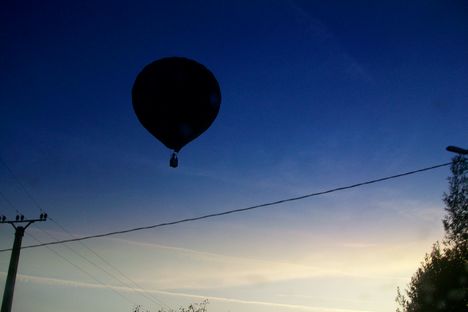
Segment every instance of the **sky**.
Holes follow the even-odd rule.
[[[467,148],[468,114],[468,2],[460,1],[50,1],[7,1],[0,11],[0,159],[0,213],[14,219],[17,210],[28,218],[37,217],[42,209],[53,219],[30,226],[22,243],[27,245],[178,220],[299,196],[448,162],[453,155],[444,150],[449,144]],[[396,287],[404,288],[434,242],[443,238],[443,194],[447,189],[448,166],[385,182],[237,214],[116,236],[22,250],[12,311],[129,311],[138,304],[152,311],[178,307],[208,299],[210,312],[289,312],[312,311],[334,312],[395,311]],[[132,111],[131,90],[136,75],[148,63],[167,56],[184,56],[204,64],[217,77],[222,93],[221,109],[211,128],[180,151],[178,169],[169,168],[170,151],[143,128]],[[0,225],[0,249],[11,248],[14,236],[12,226]],[[0,289],[3,293],[10,252],[0,252]]]

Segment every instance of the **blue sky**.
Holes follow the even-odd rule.
[[[5,4],[0,14],[2,48],[0,52],[0,156],[38,202],[58,223],[75,235],[86,235],[190,217],[301,195],[449,161],[446,145],[466,146],[468,110],[468,5],[463,1],[330,1],[171,1],[114,1],[46,2],[27,1]],[[89,242],[85,244],[171,308],[207,297],[210,301],[209,311],[394,311],[396,287],[405,285],[434,241],[443,237],[441,220],[448,167],[398,180],[237,215]],[[170,152],[141,127],[131,106],[131,87],[138,72],[149,62],[165,56],[186,56],[207,66],[218,79],[223,97],[220,113],[208,131],[181,150],[178,169],[168,168]],[[130,311],[132,303],[139,303],[156,310],[158,306],[89,263],[89,259],[109,271],[115,270],[81,244],[23,251],[14,302],[15,311],[96,310]],[[14,216],[16,208],[29,217],[40,213],[4,165],[0,163],[0,190],[6,199],[0,198],[0,213]],[[70,237],[52,221],[33,226],[28,232],[43,241]],[[0,248],[9,248],[13,242],[13,230],[4,225],[0,229]],[[1,253],[0,272],[7,272],[9,253]],[[6,276],[0,273],[1,291]],[[35,241],[26,235],[24,245]]]

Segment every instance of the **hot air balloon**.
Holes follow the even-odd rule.
[[[155,61],[147,65],[137,76],[132,89],[132,97],[133,107],[138,119],[147,130],[173,152],[170,162],[170,167],[177,167],[178,163],[177,153],[188,143],[196,138],[209,128],[219,112],[221,97],[220,87],[214,75],[204,66],[196,61],[181,57],[167,57]]]

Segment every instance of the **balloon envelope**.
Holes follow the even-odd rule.
[[[169,57],[154,61],[145,67],[137,76],[132,89],[132,100],[134,110],[139,120],[145,128],[167,147],[177,152],[185,145],[203,133],[213,122],[219,111],[221,100],[220,88],[215,77],[207,68],[195,61],[180,57]]]

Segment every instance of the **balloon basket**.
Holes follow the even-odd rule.
[[[177,154],[178,153],[174,152],[173,153],[170,160],[170,167],[175,168],[179,167],[178,166],[178,159]]]

